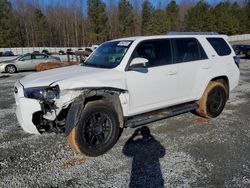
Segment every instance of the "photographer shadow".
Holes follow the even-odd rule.
[[[163,158],[165,154],[165,148],[152,136],[148,127],[143,127],[137,129],[134,133],[128,140],[125,145],[123,149],[124,154],[129,157],[133,157],[131,175],[129,187],[164,187],[164,181],[162,175],[159,158]]]

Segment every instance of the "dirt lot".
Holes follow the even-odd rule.
[[[148,125],[152,135],[143,140],[132,141],[130,138],[136,129],[126,129],[115,147],[106,154],[96,158],[85,158],[76,156],[67,145],[64,135],[47,134],[41,135],[31,135],[24,132],[19,126],[15,116],[15,107],[13,95],[13,86],[15,81],[30,73],[22,73],[0,78],[0,187],[116,187],[220,187],[250,187],[250,65],[250,61],[243,61],[241,65],[241,79],[240,84],[233,92],[221,116],[207,122],[189,113],[164,120]]]

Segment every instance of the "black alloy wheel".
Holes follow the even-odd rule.
[[[112,130],[112,121],[108,115],[104,112],[96,112],[87,118],[84,122],[84,129],[82,129],[82,137],[87,146],[91,148],[99,147],[102,145],[103,145],[110,139]]]
[[[76,128],[76,140],[77,146],[80,150],[80,152],[88,156],[98,156],[105,153],[114,146],[120,136],[121,128],[119,127],[119,123],[117,114],[112,105],[105,101],[94,101],[96,102],[90,102],[89,106],[88,104],[87,104],[82,114],[79,122]]]

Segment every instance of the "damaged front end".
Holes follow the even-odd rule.
[[[32,121],[33,123],[41,134],[45,132],[66,133],[64,134],[68,135],[72,128],[75,127],[79,120],[83,109],[86,103],[93,100],[100,100],[100,99],[108,101],[109,103],[113,105],[119,117],[118,116],[121,128],[123,125],[123,113],[120,101],[121,93],[125,93],[127,91],[120,89],[106,87],[94,88],[81,88],[66,90],[60,90],[59,86],[57,85],[52,87],[44,87],[30,88],[24,89],[24,97],[38,100],[42,111],[39,111],[33,113]],[[122,97],[121,99],[126,100]]]
[[[56,86],[42,87],[25,88],[24,91],[24,97],[38,100],[41,107],[41,111],[38,111],[33,114],[32,121],[33,123],[36,127],[39,132],[39,133],[48,132],[63,133],[65,130],[65,123],[67,114],[71,103],[73,99],[79,95],[80,95],[80,91],[67,91],[61,92],[59,87],[57,84]]]

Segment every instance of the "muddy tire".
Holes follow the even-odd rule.
[[[220,115],[224,108],[227,100],[227,90],[223,84],[219,82],[213,81],[211,81],[208,85],[202,97],[198,102],[199,107],[196,111],[197,114],[203,117],[208,118],[214,118]]]
[[[96,101],[87,103],[80,117],[80,120],[75,128],[73,128],[67,138],[68,143],[77,154],[83,154],[89,156],[93,156],[93,157],[101,155],[105,153],[113,147],[117,141],[120,135],[120,130],[118,118],[117,114],[112,105],[105,101],[99,100],[101,101]]]
[[[12,74],[17,72],[17,68],[13,65],[7,65],[5,69],[6,72]]]

